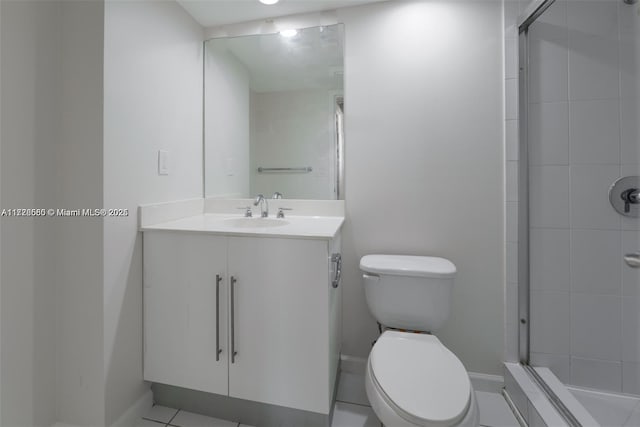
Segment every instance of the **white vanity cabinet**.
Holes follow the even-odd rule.
[[[228,324],[227,287],[224,283],[227,263],[227,238],[185,233],[148,232],[144,234],[143,292],[144,306],[144,376],[145,380],[216,393],[227,393],[228,385],[227,352],[221,352],[216,362],[217,342],[226,351]]]
[[[329,307],[330,279],[328,246],[326,241],[312,240],[258,238],[229,238],[228,273],[237,280],[234,286],[234,317],[231,321],[235,338],[235,349],[238,353],[229,370],[229,395],[234,397],[318,412],[325,412],[329,397]]]
[[[339,238],[321,239],[221,236],[176,232],[150,231],[144,233],[144,282],[145,380],[199,390],[257,402],[325,414],[330,412],[339,358],[341,288],[332,286],[335,265],[331,261],[331,253],[339,250]],[[216,360],[216,336],[222,351]]]

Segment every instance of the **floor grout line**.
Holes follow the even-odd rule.
[[[369,405],[358,403],[352,402],[336,399],[336,403],[337,402],[348,404],[356,405],[358,406],[371,408],[371,405]]]
[[[176,417],[181,410],[182,409],[177,409],[176,413],[173,416],[167,423],[167,425],[171,425],[171,423]]]
[[[144,417],[140,417],[145,420],[152,421],[159,424],[166,424],[166,422],[155,419],[150,418],[142,416]]]

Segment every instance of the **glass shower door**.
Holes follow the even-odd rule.
[[[556,0],[527,29],[526,155],[528,186],[528,220],[529,364],[549,368],[562,382],[574,388],[573,393],[584,403],[594,397],[582,389],[640,396],[640,243],[640,193],[640,117],[638,97],[640,93],[640,6],[620,0]],[[628,399],[623,407],[633,406]]]

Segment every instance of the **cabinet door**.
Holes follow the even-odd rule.
[[[326,241],[290,239],[231,237],[229,241],[229,275],[236,279],[231,300],[234,312],[231,328],[237,354],[229,366],[229,396],[326,414],[329,414],[329,359],[328,282],[329,272],[328,245]]]
[[[179,386],[192,389],[222,394],[228,394],[228,373],[227,330],[228,320],[226,266],[227,242],[225,237],[206,236],[173,232],[144,232],[144,380]],[[216,361],[216,340],[223,350]],[[216,275],[221,277],[220,284],[216,284]]]

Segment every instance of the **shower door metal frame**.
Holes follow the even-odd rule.
[[[518,74],[519,78],[518,91],[519,109],[518,113],[519,137],[518,170],[518,246],[518,256],[517,260],[518,276],[518,355],[520,363],[524,365],[529,365],[530,331],[530,324],[529,317],[530,312],[529,255],[529,194],[528,141],[527,137],[528,129],[528,26],[519,26],[518,43]]]
[[[518,121],[519,129],[518,136],[519,140],[518,171],[518,257],[517,265],[518,271],[518,357],[520,363],[538,385],[558,412],[571,427],[581,427],[581,424],[530,364],[530,270],[529,247],[530,235],[529,210],[530,200],[529,195],[528,125],[529,41],[528,28],[557,0],[540,0],[518,26]]]
[[[529,26],[553,4],[556,0],[545,0],[540,2],[522,22],[518,24],[518,66],[519,70],[518,101],[519,148],[518,163],[518,259],[517,263],[518,273],[518,355],[520,363],[524,365],[529,365],[530,359],[530,306],[529,251],[529,175],[528,148],[528,101],[529,95],[528,91],[529,71],[529,40],[528,32]]]

